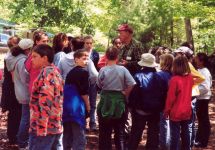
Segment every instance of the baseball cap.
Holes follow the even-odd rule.
[[[34,42],[30,39],[22,39],[18,44],[19,47],[23,50],[29,49],[29,48],[33,47]]]
[[[131,33],[133,33],[133,29],[130,25],[126,24],[121,24],[120,26],[119,24],[117,31],[127,31]]]
[[[182,46],[178,48],[173,52],[178,53],[182,53],[190,55],[193,55],[193,51],[189,48],[185,46]]]

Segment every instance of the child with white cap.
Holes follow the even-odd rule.
[[[6,64],[8,69],[12,74],[13,79],[14,83],[15,93],[17,99],[20,104],[22,104],[22,113],[21,120],[18,133],[17,136],[18,144],[20,149],[25,149],[28,145],[28,141],[29,135],[28,137],[29,123],[29,101],[30,95],[28,91],[28,81],[29,77],[27,71],[26,73],[24,63],[27,58],[27,56],[33,46],[33,41],[29,39],[22,39],[18,44],[18,46],[13,47],[11,50],[11,54],[6,60]]]

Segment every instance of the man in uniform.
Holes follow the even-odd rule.
[[[119,59],[119,64],[125,66],[133,76],[137,71],[139,69],[140,69],[138,64],[136,63],[141,60],[141,55],[144,53],[146,53],[146,49],[145,51],[141,43],[133,38],[133,30],[131,26],[127,24],[121,24],[118,28],[117,30],[119,35],[119,37],[123,45],[120,52]]]

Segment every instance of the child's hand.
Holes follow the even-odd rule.
[[[88,112],[89,114],[90,110],[90,105],[87,105],[86,108],[86,112]]]
[[[85,116],[86,118],[90,117],[90,106],[88,106],[90,105],[86,106],[86,111]]]
[[[165,112],[164,111],[164,115],[163,113],[165,119],[169,119],[169,113]]]
[[[122,91],[122,94],[126,95],[126,92],[124,91]]]

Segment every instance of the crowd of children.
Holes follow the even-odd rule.
[[[93,38],[90,36],[73,38],[69,42],[69,37],[64,33],[60,33],[55,36],[53,42],[53,48],[48,45],[48,37],[46,33],[42,31],[36,31],[32,40],[26,39],[21,40],[17,37],[11,37],[8,42],[10,50],[5,58],[4,78],[2,96],[2,105],[3,111],[9,111],[8,118],[7,131],[8,139],[11,144],[18,144],[19,149],[40,150],[85,150],[87,141],[86,138],[86,118],[90,117],[89,126],[89,130],[94,131],[99,130],[98,150],[108,150],[112,149],[112,131],[114,131],[114,138],[115,148],[121,150],[136,150],[142,138],[143,132],[147,125],[147,134],[146,149],[155,150],[159,149],[168,150],[176,150],[180,149],[191,150],[192,146],[201,147],[207,147],[210,134],[210,120],[208,114],[208,104],[211,98],[212,94],[210,89],[212,85],[212,78],[210,72],[207,68],[208,64],[208,56],[204,53],[199,53],[194,57],[193,53],[189,45],[184,44],[173,52],[169,48],[161,47],[151,49],[149,53],[143,53],[137,63],[135,68],[140,68],[132,73],[118,61],[122,44],[119,37],[113,40],[113,46],[107,49],[104,56],[100,58],[98,53],[93,48]],[[125,130],[125,125],[128,118],[128,112],[131,114],[132,122],[131,130],[127,137]],[[195,137],[195,117],[196,113],[198,121],[198,129]],[[100,95],[100,99],[96,108],[96,100],[98,91]],[[98,129],[96,125],[96,112],[98,117]],[[190,62],[194,62],[194,67]],[[121,27],[119,31],[123,31]]]

